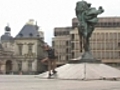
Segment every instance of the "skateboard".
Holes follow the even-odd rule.
[[[49,79],[53,79],[57,77],[57,73],[53,74],[52,73],[50,77],[47,78]]]

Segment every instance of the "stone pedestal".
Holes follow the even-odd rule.
[[[57,74],[52,76],[53,79],[57,79],[68,80],[120,80],[120,70],[117,69],[104,64],[94,63],[80,63],[72,64],[74,63],[69,63],[67,64],[57,68],[56,71],[57,69]],[[45,80],[48,76],[48,72],[44,72],[46,73],[43,73],[39,75],[38,75],[35,77],[41,78],[45,78]]]
[[[85,52],[81,57],[82,58],[72,59],[74,60],[69,60],[68,64],[69,63],[81,63],[85,62],[90,63],[101,63],[101,60],[95,59],[90,51],[89,52]]]
[[[81,57],[81,58],[74,59],[69,61],[68,64],[66,64],[62,66],[57,68],[56,70],[58,71],[57,75],[53,75],[52,78],[55,79],[59,79],[74,80],[109,80],[113,79],[111,80],[116,80],[120,79],[120,70],[117,70],[117,69],[101,63],[101,60],[98,60],[94,58],[90,52],[85,52]],[[44,73],[39,75],[38,77],[43,78],[47,78],[48,76],[48,72],[46,72]]]

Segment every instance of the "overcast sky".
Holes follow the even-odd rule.
[[[51,44],[51,42],[53,35],[53,29],[56,27],[64,27],[71,26],[71,21],[73,17],[77,17],[75,15],[75,10],[76,2],[81,0],[0,0],[0,37],[3,33],[4,35],[4,28],[7,24],[8,23],[11,28],[11,32],[12,36],[16,36],[21,29],[26,23],[29,19],[34,19],[38,24],[44,32],[45,34],[45,41]],[[96,7],[97,9],[100,5],[101,6],[105,9],[105,12],[101,15],[99,15],[99,17],[110,16],[117,17],[115,16],[120,16],[120,0],[85,0],[93,5],[92,6],[92,7]]]

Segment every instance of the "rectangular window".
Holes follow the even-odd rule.
[[[32,61],[28,61],[28,71],[32,71]]]
[[[71,34],[71,40],[74,40],[75,37],[74,34]]]
[[[119,54],[119,58],[120,56],[120,51],[118,52]]]
[[[66,46],[70,45],[69,44],[69,41],[66,41]]]
[[[19,61],[18,66],[18,70],[21,71],[22,69],[22,61]]]
[[[72,54],[72,58],[74,58],[75,54],[74,52],[70,53]]]
[[[118,47],[120,47],[120,42],[118,42]]]
[[[18,44],[19,54],[20,55],[22,55],[22,52],[23,44]]]
[[[28,44],[28,52],[32,52],[33,46],[33,44]]]
[[[67,61],[69,58],[67,54],[66,59]]]
[[[74,50],[75,46],[74,48],[74,43],[71,43],[71,49]]]
[[[67,47],[66,49],[66,53],[69,53],[69,49]]]

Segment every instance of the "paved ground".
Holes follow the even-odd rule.
[[[89,81],[85,81],[71,80],[59,80],[47,79],[43,79],[35,78],[35,76],[31,75],[32,76],[24,75],[0,75],[0,90],[120,90],[120,81],[106,81],[108,80],[104,81],[100,80]]]

